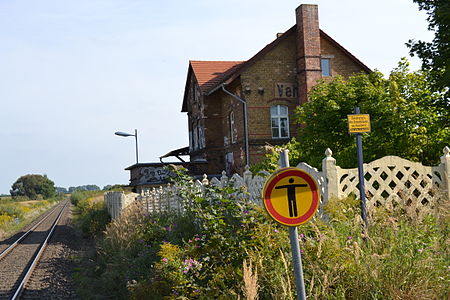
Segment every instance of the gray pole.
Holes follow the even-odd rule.
[[[294,273],[295,273],[296,285],[297,299],[304,300],[306,299],[305,289],[304,282],[301,256],[299,243],[298,236],[298,231],[296,226],[289,226],[289,233],[293,259]],[[283,150],[280,155],[280,168],[289,167],[289,161],[288,150]]]
[[[136,151],[136,164],[138,164],[138,140],[137,133],[137,129],[135,129],[135,135]]]
[[[359,184],[360,196],[361,204],[360,202],[361,210],[361,217],[364,223],[365,229],[367,229],[368,225],[366,206],[365,191],[364,178],[363,159],[362,138],[362,134],[360,133],[356,133],[356,138],[357,154],[358,164]],[[356,106],[355,110],[355,114],[360,114],[360,108]]]

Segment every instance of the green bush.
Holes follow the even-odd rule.
[[[76,222],[84,234],[94,237],[100,235],[105,229],[110,220],[110,218],[105,205],[103,201],[95,200],[104,192],[98,191],[76,191],[71,194],[71,203],[75,206],[74,213],[76,217]]]
[[[90,236],[97,236],[105,230],[106,226],[110,220],[110,217],[107,211],[105,204],[102,202],[96,202],[83,209],[83,214],[77,219],[80,227],[83,232],[84,233]]]
[[[89,198],[100,194],[100,192],[98,191],[91,191],[77,190],[70,195],[71,203],[76,206],[78,206],[78,202],[82,201],[80,200],[85,200]]]

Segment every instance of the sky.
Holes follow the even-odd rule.
[[[431,41],[433,34],[427,30],[426,15],[410,0],[325,0],[304,2],[289,0],[276,1],[260,0],[187,0],[0,0],[0,194],[8,194],[12,184],[23,174],[46,174],[57,186],[64,187],[95,184],[101,187],[110,184],[129,184],[129,172],[123,169],[135,163],[135,142],[133,137],[124,138],[114,135],[117,130],[132,133],[138,129],[139,162],[158,162],[160,156],[172,150],[188,145],[187,117],[181,108],[189,60],[247,60],[276,38],[276,33],[285,31],[295,24],[295,8],[303,3],[318,4],[320,28],[368,66],[387,74],[396,66],[401,57],[409,57],[405,43],[410,39]],[[412,69],[420,68],[420,61],[413,59]]]

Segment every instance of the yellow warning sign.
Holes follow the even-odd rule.
[[[348,123],[349,133],[362,133],[369,132],[371,131],[370,120],[370,115],[368,114],[354,114],[352,115],[348,115]]]

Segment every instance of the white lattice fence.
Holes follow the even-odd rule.
[[[437,198],[438,193],[450,199],[449,185],[450,163],[450,150],[447,146],[441,159],[441,164],[437,166],[426,166],[394,156],[388,156],[364,165],[365,176],[365,185],[368,208],[381,205],[404,205],[411,209],[433,207]],[[331,150],[327,149],[321,172],[305,163],[300,163],[297,167],[307,172],[315,179],[319,186],[321,194],[321,204],[319,208],[319,216],[324,217],[321,207],[332,197],[342,198],[352,194],[359,198],[358,169],[343,169],[336,165],[336,161],[332,156]],[[186,197],[182,198],[178,196],[181,188],[173,185],[145,190],[141,195],[133,194],[126,199],[123,193],[114,194],[110,192],[105,194],[105,200],[111,215],[115,218],[133,199],[137,199],[143,203],[143,208],[148,212],[182,211],[184,206],[190,204],[182,201],[186,201]],[[244,196],[254,203],[262,205],[261,191],[269,173],[265,172],[254,175],[247,168],[242,177],[236,173],[229,178],[224,171],[221,177],[208,180],[206,174],[201,181],[195,180],[189,189],[193,194],[203,192],[208,184],[219,187],[231,186],[235,188],[240,196]]]
[[[449,152],[447,146],[444,150],[444,155],[441,159],[441,164],[437,166],[424,166],[419,163],[409,161],[396,156],[387,156],[364,165],[365,190],[369,209],[372,207],[381,205],[388,206],[400,204],[416,208],[427,207],[434,207],[438,194],[448,197],[448,168]],[[358,169],[342,169],[337,166],[329,166],[329,173],[335,172],[336,176],[336,180],[335,187],[338,187],[334,194],[338,197],[346,197],[352,193],[359,198],[359,190]],[[328,158],[331,157],[331,152]]]

